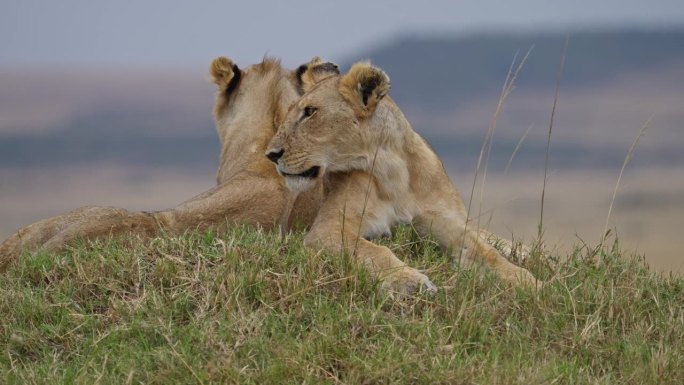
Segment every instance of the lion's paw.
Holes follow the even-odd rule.
[[[543,285],[543,281],[537,279],[527,270],[523,268],[518,268],[513,271],[502,274],[502,276],[509,284],[513,286],[533,288],[539,288]]]
[[[401,296],[409,296],[421,292],[433,294],[437,291],[437,287],[428,277],[417,270],[409,267],[405,267],[388,275],[383,278],[381,288],[389,292]]]

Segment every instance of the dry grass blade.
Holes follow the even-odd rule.
[[[204,383],[192,367],[175,348],[176,344],[172,341],[170,336],[163,334],[163,336],[166,340],[170,349],[175,357],[180,360],[182,364],[186,367],[198,384],[204,384]]]
[[[519,150],[522,144],[526,138],[533,127],[533,125],[530,125],[523,134],[513,151],[510,157],[504,170],[504,174],[507,174],[510,167],[515,156]]]
[[[651,115],[646,121],[639,131],[628,152],[625,158],[616,183],[610,203],[603,231],[601,238],[600,245],[602,247],[606,238],[610,219],[614,203],[621,181],[624,172],[628,164],[631,160],[634,152],[638,143],[647,130],[650,126],[653,115]]]
[[[290,226],[289,219],[293,209],[296,200],[299,194],[288,190],[286,203],[280,219],[280,225],[281,241],[284,242],[287,234],[290,230]]]
[[[533,127],[533,125],[530,125],[523,134],[519,140],[510,157],[504,170],[504,175],[507,175],[509,169],[515,156],[526,138]],[[489,228],[494,215],[495,207],[492,208],[483,212],[481,206],[478,215],[478,226],[480,223],[479,218],[488,213],[489,217],[487,222],[484,228],[487,229]],[[514,199],[508,199],[507,202],[510,202]],[[481,201],[482,204],[482,198]]]
[[[555,114],[559,95],[560,84],[564,68],[568,45],[570,39],[568,35],[566,39],[564,47],[561,56],[558,74],[557,75],[555,93],[551,114],[549,125],[547,143],[545,154],[544,174],[542,191],[541,196],[541,200],[540,219],[538,227],[538,235],[537,244],[540,245],[543,232],[543,221],[544,209],[545,195],[548,173],[548,168],[550,149],[550,142],[555,118]]]
[[[358,244],[360,240],[362,227],[366,211],[372,185],[375,166],[380,146],[379,144],[375,151],[371,165],[368,184],[365,195],[364,200],[361,216],[359,224],[357,231],[355,243],[354,248],[352,255],[355,258],[357,254]],[[344,246],[344,238],[342,241]]]
[[[467,207],[467,213],[466,217],[470,219],[473,199],[475,193],[475,189],[480,171],[483,166],[484,159],[484,170],[482,182],[480,188],[480,200],[478,218],[480,217],[482,207],[484,187],[489,156],[493,136],[497,125],[498,119],[503,109],[504,102],[514,88],[515,81],[532,51],[535,46],[531,46],[516,68],[515,64],[517,61],[517,52],[514,56],[506,76],[497,105],[489,125],[489,127],[480,151],[472,184]],[[466,222],[464,233],[468,231],[468,220]],[[461,248],[464,246],[465,236],[462,240]],[[477,227],[479,230],[479,219]]]

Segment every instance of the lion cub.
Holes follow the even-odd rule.
[[[496,272],[508,283],[534,286],[538,283],[530,272],[511,263],[494,248],[482,240],[475,231],[466,228],[467,217],[463,202],[448,177],[440,160],[423,138],[415,132],[401,111],[387,94],[390,88],[389,78],[383,71],[364,61],[352,66],[347,74],[308,81],[304,86],[306,92],[289,110],[267,148],[266,156],[275,163],[278,173],[284,177],[288,188],[297,193],[306,191],[323,181],[326,195],[312,227],[305,237],[305,245],[335,252],[345,250],[381,280],[384,288],[405,294],[421,289],[434,292],[437,288],[425,275],[401,261],[386,247],[375,244],[367,240],[390,232],[391,226],[400,223],[412,223],[420,233],[434,235],[444,250],[458,250],[465,260],[483,264]]]

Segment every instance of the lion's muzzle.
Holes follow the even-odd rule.
[[[298,172],[287,169],[280,161],[284,154],[284,149],[280,148],[271,149],[266,152],[266,157],[274,163],[276,164],[277,172],[281,175],[285,177],[297,177],[310,179],[314,179],[319,176],[321,167],[319,166],[313,166],[301,172]]]

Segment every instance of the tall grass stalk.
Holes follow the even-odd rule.
[[[470,218],[475,190],[481,169],[484,169],[482,180],[480,187],[480,197],[476,232],[479,231],[481,214],[486,177],[486,173],[491,145],[493,137],[500,114],[501,115],[505,101],[514,88],[515,81],[532,51],[535,46],[531,46],[516,67],[518,53],[515,54],[508,71],[493,115],[479,153],[468,202],[466,218]],[[466,220],[463,238],[461,242],[461,249],[465,244],[465,234],[468,229],[468,220]]]
[[[618,177],[616,183],[610,203],[602,235],[601,236],[600,247],[602,247],[608,234],[608,228],[611,215],[614,204],[621,181],[624,172],[628,164],[631,160],[634,152],[638,143],[650,126],[653,115],[651,115],[645,122],[639,131],[631,146],[630,147],[624,160]]]
[[[372,160],[368,183],[365,194],[359,225],[357,231],[355,243],[352,255],[356,258],[357,254],[358,244],[361,238],[362,234],[361,235],[363,223],[368,203],[373,180],[373,176],[375,168],[376,162],[381,144],[378,144],[378,146],[375,150],[374,155]],[[344,239],[343,242],[344,245]]]
[[[517,153],[533,127],[533,125],[530,125],[523,134],[521,138],[520,138],[509,159],[504,170],[504,175],[506,175]]]
[[[533,127],[531,124],[525,131],[522,136],[519,140],[510,157],[507,163],[503,174],[506,175],[508,174],[508,171],[519,149]],[[488,219],[485,228],[488,229],[493,219],[494,214],[496,207],[492,207],[491,209],[483,213],[481,209],[478,214],[478,218],[485,214],[488,214]],[[511,202],[513,199],[508,198],[507,202]]]
[[[544,173],[541,197],[540,220],[539,219],[538,231],[537,246],[541,245],[541,241],[543,232],[543,223],[544,211],[545,195],[547,182],[550,145],[553,127],[555,119],[555,115],[559,94],[560,84],[564,68],[568,45],[569,43],[569,35],[566,39],[562,53],[556,81],[556,85],[554,99],[549,124],[546,150],[545,154]]]

